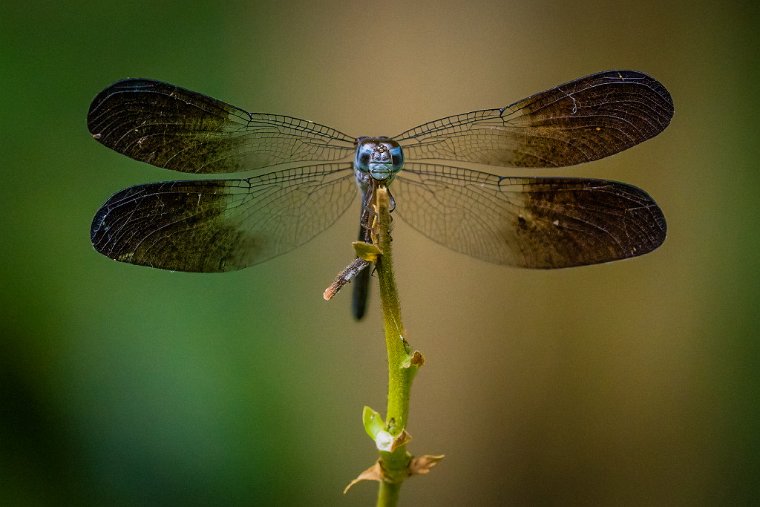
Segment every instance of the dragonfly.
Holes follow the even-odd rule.
[[[228,272],[261,263],[299,247],[336,222],[360,195],[359,240],[371,242],[367,221],[369,198],[378,184],[392,189],[394,215],[433,241],[458,252],[495,264],[526,268],[549,269],[597,264],[643,255],[661,246],[667,233],[663,211],[645,191],[630,184],[609,180],[571,177],[501,176],[466,166],[479,165],[521,168],[556,168],[598,160],[630,148],[664,131],[674,114],[673,101],[667,89],[655,79],[638,71],[616,70],[592,74],[522,99],[508,106],[453,115],[422,124],[392,137],[353,137],[327,126],[290,116],[249,112],[206,95],[151,79],[123,79],[104,89],[92,101],[87,118],[89,131],[98,142],[133,159],[166,169],[197,174],[253,173],[251,177],[166,181],[131,186],[112,195],[98,210],[91,224],[91,241],[96,251],[118,261],[174,271],[197,272]],[[355,281],[354,316],[359,320],[365,311],[369,270],[365,270]]]

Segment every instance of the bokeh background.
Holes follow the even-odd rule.
[[[664,134],[626,153],[591,164],[549,173],[617,179],[642,187],[658,200],[668,217],[669,237],[662,248],[640,259],[548,273],[498,267],[448,251],[397,222],[395,255],[408,338],[428,359],[413,389],[410,427],[412,452],[448,455],[428,477],[411,479],[402,489],[403,505],[731,505],[756,503],[760,469],[758,288],[760,281],[758,93],[759,15],[756,2],[658,1],[234,2],[5,2],[0,5],[0,233],[0,505],[371,505],[377,485],[364,482],[344,497],[342,487],[376,458],[359,421],[363,404],[385,410],[385,357],[377,294],[368,320],[352,322],[347,294],[323,303],[321,291],[351,258],[356,216],[352,213],[306,246],[257,267],[221,276],[172,273],[115,263],[91,250],[88,227],[95,211],[110,194],[132,184],[181,177],[117,155],[91,140],[84,122],[90,99],[102,88],[121,77],[153,77],[212,95],[252,111],[275,112],[314,120],[354,135],[390,135],[441,116],[508,103],[583,75],[615,67],[650,72],[669,88],[676,104],[676,117]]]

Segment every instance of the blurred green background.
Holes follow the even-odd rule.
[[[498,267],[445,250],[398,222],[394,233],[397,268],[408,338],[428,359],[413,389],[410,427],[412,452],[448,455],[429,476],[408,481],[401,492],[403,505],[732,505],[758,502],[755,482],[760,473],[758,284],[760,280],[758,94],[759,12],[754,2],[547,1],[437,2],[25,2],[6,0],[0,7],[0,85],[2,157],[0,276],[0,505],[372,505],[377,485],[360,484],[344,497],[342,487],[376,458],[359,420],[363,404],[385,410],[385,359],[377,296],[365,323],[351,321],[347,294],[323,303],[321,291],[350,259],[356,226],[354,213],[299,250],[245,271],[220,275],[171,273],[115,263],[92,251],[88,230],[93,213],[111,193],[133,184],[181,177],[117,155],[91,140],[84,123],[89,102],[100,89],[122,77],[152,77],[197,90],[248,109],[311,119],[354,135],[391,135],[437,117],[508,103],[583,75],[615,67],[648,71],[670,88],[677,109],[672,125],[659,137],[611,159],[552,173],[623,180],[646,189],[664,209],[670,230],[665,245],[650,255],[621,263],[553,272],[532,272]]]

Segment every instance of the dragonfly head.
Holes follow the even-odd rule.
[[[381,181],[390,181],[400,171],[403,166],[404,158],[401,146],[395,141],[386,137],[362,137],[357,140],[357,147],[354,165],[356,170],[370,175],[373,179]]]

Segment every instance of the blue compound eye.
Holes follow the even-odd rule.
[[[392,163],[394,167],[399,167],[403,164],[404,160],[403,153],[399,145],[399,147],[392,148],[391,152],[392,158]]]

